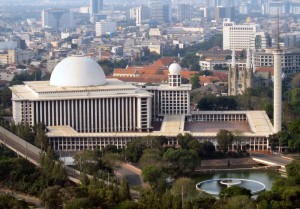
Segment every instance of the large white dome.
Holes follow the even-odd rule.
[[[54,69],[51,75],[50,81],[50,85],[56,86],[73,87],[94,86],[98,86],[106,84],[106,77],[102,69],[98,63],[88,57],[82,56],[73,56],[66,58],[59,63],[57,65]]]
[[[169,67],[169,74],[172,75],[180,75],[181,73],[181,66],[177,63],[172,63]]]

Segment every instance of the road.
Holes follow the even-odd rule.
[[[21,156],[39,167],[40,153],[42,153],[42,150],[27,142],[26,141],[0,126],[0,143],[4,144],[6,146],[17,154]],[[72,181],[77,184],[80,183],[80,172],[76,170],[69,167],[65,166],[67,174],[68,174],[68,179]]]
[[[39,166],[40,154],[42,150],[27,142],[21,138],[9,131],[0,126],[0,142],[19,155],[36,165]],[[130,185],[142,185],[142,183],[140,175],[136,173],[133,168],[129,168],[128,166],[124,166],[120,171],[120,173],[126,176],[126,178]],[[68,177],[69,180],[77,184],[80,184],[80,178],[81,176],[79,171],[74,169],[67,166],[65,166],[65,167]],[[139,197],[139,193],[135,191],[131,191],[133,198],[137,199]],[[109,184],[110,183],[104,180],[100,179],[99,180],[103,181],[107,184]],[[89,175],[88,176],[91,180],[93,177]]]
[[[124,176],[125,176],[128,183],[130,187],[135,186],[143,186],[143,183],[141,177],[141,172],[137,169],[136,169],[128,164],[123,163],[115,172],[116,176],[121,180],[123,177]]]
[[[284,158],[279,156],[273,155],[269,155],[258,153],[253,153],[252,151],[251,156],[252,157],[253,157],[266,161],[277,164],[281,166],[284,166],[292,162],[292,160],[290,159]]]

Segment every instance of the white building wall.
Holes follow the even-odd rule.
[[[226,50],[236,50],[240,51],[246,49],[250,46],[250,41],[252,36],[255,34],[257,26],[253,24],[239,25],[235,25],[235,23],[228,20],[223,22],[223,49]]]
[[[112,22],[108,21],[103,21],[101,22],[96,22],[95,28],[96,34],[96,36],[100,36],[116,32],[117,31],[117,27],[116,22],[110,21]]]

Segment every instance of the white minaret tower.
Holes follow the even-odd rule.
[[[247,70],[251,68],[251,58],[250,49],[248,46],[247,52],[246,67]]]
[[[274,112],[273,116],[274,120],[274,133],[279,133],[277,132],[281,131],[282,125],[282,72],[281,59],[283,52],[280,48],[279,41],[280,37],[279,36],[279,16],[278,19],[278,25],[277,44],[277,49],[275,49],[273,53],[274,55]]]
[[[231,70],[232,75],[231,75],[232,77],[230,82],[232,83],[230,92],[232,93],[229,95],[233,95],[236,96],[237,94],[237,88],[238,90],[237,85],[238,87],[237,74],[238,73],[237,70],[236,62],[235,53],[235,49],[232,50],[232,55]]]
[[[181,86],[181,66],[177,63],[172,63],[169,67],[169,86],[175,87],[180,86]]]

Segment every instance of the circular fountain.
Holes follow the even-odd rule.
[[[221,180],[220,183],[227,186],[228,187],[229,187],[241,184],[243,182],[237,179],[223,179],[225,180]]]
[[[235,186],[236,185],[250,190],[252,195],[258,194],[259,193],[265,190],[266,186],[262,183],[258,181],[248,179],[228,178],[221,178],[219,179],[212,179],[200,182],[196,185],[196,189],[211,194],[215,196],[217,196],[222,189],[226,186],[227,187]]]

